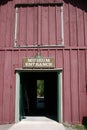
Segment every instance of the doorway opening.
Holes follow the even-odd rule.
[[[40,111],[45,109],[45,100],[44,87],[45,87],[44,84],[44,80],[37,80],[37,96],[36,100],[37,100],[36,104],[36,108],[40,113]]]
[[[57,121],[60,122],[62,121],[62,98],[61,91],[62,93],[61,85],[62,87],[60,80],[62,78],[58,78],[61,76],[60,73],[61,72],[45,71],[38,71],[36,72],[32,71],[28,72],[30,71],[23,72],[25,71],[21,71],[20,73],[15,73],[17,74],[16,77],[17,83],[16,87],[17,89],[16,94],[17,92],[16,99],[16,112],[19,115],[15,114],[15,118],[16,122],[21,119],[25,118],[29,116],[45,116],[52,119]],[[18,92],[18,88],[19,86],[19,90]],[[17,99],[19,98],[20,100]]]

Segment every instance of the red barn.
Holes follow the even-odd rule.
[[[87,116],[87,36],[86,38],[87,30],[87,1],[75,0],[0,0],[0,124],[19,122],[21,118],[25,118],[28,116],[47,116],[59,122],[78,123],[82,123],[83,119]],[[43,95],[40,97],[36,94],[40,92],[37,91],[38,83],[41,87],[41,91],[43,87]]]

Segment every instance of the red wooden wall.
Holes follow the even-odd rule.
[[[14,0],[10,1],[8,0],[7,3],[1,4],[0,7],[0,74],[0,124],[7,123],[12,123],[14,122],[15,108],[15,68],[22,68],[22,59],[25,57],[34,57],[37,51],[37,48],[15,48],[14,45],[14,40],[15,18],[15,4],[30,3],[36,3],[40,2],[44,3],[48,2],[52,3],[57,2],[55,3],[63,2],[64,14],[64,47],[60,46],[61,47],[55,47],[51,48],[47,47],[40,48],[40,52],[43,57],[51,57],[55,58],[55,62],[56,68],[63,68],[63,120],[64,122],[75,123],[82,123],[83,116],[87,116],[87,90],[86,92],[87,84],[87,36],[86,38],[87,30],[87,11],[85,5],[86,3],[76,2],[76,0],[71,0],[70,4],[67,0],[63,0],[65,1],[59,0]],[[54,12],[53,9],[48,23],[47,19],[48,15],[48,11],[44,12],[43,10],[42,15],[43,15],[42,20],[41,26],[43,35],[42,40],[44,43],[49,42],[56,43],[55,40],[59,34],[55,33],[54,27],[49,29],[51,30],[50,31],[48,35],[48,25],[49,23],[51,28],[52,27],[52,23],[56,22],[52,19],[51,15],[52,16]],[[30,39],[32,45],[34,43],[31,41],[37,41],[35,37],[34,38],[34,33],[30,32],[28,39],[28,44]],[[24,19],[19,19],[22,21],[21,24],[25,23]],[[31,21],[29,26],[29,28],[33,26]],[[21,37],[22,39],[25,33],[23,32]],[[41,39],[41,35],[39,35],[40,40]],[[45,22],[45,28],[43,25]]]
[[[24,8],[23,6],[18,7],[17,16],[18,16],[17,29],[18,27],[17,32],[17,37],[16,39],[17,43],[16,41],[17,46],[22,46],[39,45],[57,45],[61,44],[62,40],[61,31],[61,6],[48,6],[50,5],[46,6],[44,2],[44,6],[26,6],[26,4]]]

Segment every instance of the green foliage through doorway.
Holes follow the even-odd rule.
[[[37,80],[37,97],[44,97],[44,80]]]

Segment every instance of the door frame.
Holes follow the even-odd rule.
[[[57,97],[57,118],[58,122],[62,123],[63,121],[63,95],[62,80],[62,69],[60,68],[56,69],[32,69],[34,70],[30,69],[17,69],[15,70],[16,74],[16,81],[15,96],[15,123],[19,122],[20,116],[20,109],[19,108],[20,104],[19,106],[20,102],[20,86],[21,88],[20,81],[20,73],[23,72],[57,72],[57,92],[58,90]]]

